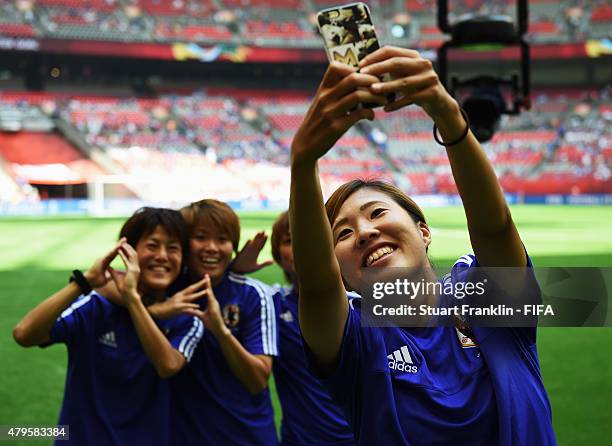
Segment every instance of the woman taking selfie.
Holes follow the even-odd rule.
[[[441,84],[430,62],[411,50],[386,46],[365,58],[358,69],[336,63],[330,65],[292,145],[290,218],[295,267],[299,285],[299,321],[313,371],[325,381],[333,399],[342,407],[359,444],[554,445],[550,405],[541,378],[535,344],[536,328],[472,328],[476,346],[464,349],[454,327],[402,328],[396,327],[362,327],[360,298],[347,301],[345,288],[365,294],[364,275],[369,268],[394,267],[414,267],[436,280],[427,253],[432,234],[419,207],[396,187],[380,182],[352,181],[340,187],[324,205],[317,172],[317,162],[351,126],[361,119],[374,119],[374,110],[358,106],[363,103],[382,104],[388,113],[413,103],[423,108],[435,123],[437,141],[446,147],[451,168],[464,207],[474,256],[462,256],[451,272],[451,281],[466,281],[471,267],[482,266],[531,267],[492,166],[469,129],[465,114]],[[378,78],[388,72],[393,80],[383,83]],[[384,104],[389,93],[398,98],[392,103]],[[403,362],[411,367],[392,367],[392,362]]]

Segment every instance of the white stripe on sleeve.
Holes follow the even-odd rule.
[[[455,262],[453,266],[455,266],[459,264],[466,264],[467,266],[471,266],[474,261],[474,258],[469,255],[463,255]]]
[[[276,338],[276,319],[274,305],[272,301],[271,290],[268,286],[255,280],[247,278],[247,284],[253,286],[257,291],[260,297],[261,310],[262,342],[264,354],[271,355],[277,355]]]
[[[86,296],[79,299],[62,312],[58,318],[58,320],[64,318],[68,317],[71,314],[77,309],[91,301],[92,294],[90,294]]]
[[[184,355],[189,362],[193,349],[191,349],[191,353],[188,352],[194,341],[198,342],[198,332],[201,339],[202,322],[197,318],[193,316],[193,323],[191,328],[187,334],[182,339],[177,350]]]
[[[196,347],[201,339],[204,331],[204,324],[198,318],[194,317],[194,322],[197,324],[197,328],[196,332],[187,346],[185,350],[185,355],[187,362],[190,362]]]
[[[261,341],[264,354],[269,355],[278,355],[277,347],[276,316],[270,287],[256,280],[251,279],[244,276],[235,274],[230,272],[228,276],[231,281],[252,287],[258,293],[260,300]]]

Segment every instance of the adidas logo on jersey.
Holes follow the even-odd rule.
[[[388,360],[388,364],[390,369],[414,374],[418,372],[418,367],[414,365],[407,346],[403,346],[399,349],[394,351],[387,356]]]
[[[115,335],[114,331],[111,331],[104,334],[99,337],[99,342],[109,347],[117,348],[118,347],[116,342]]]

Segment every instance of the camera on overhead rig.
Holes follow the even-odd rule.
[[[472,131],[480,142],[488,141],[493,137],[499,125],[501,114],[518,115],[521,109],[530,109],[530,68],[529,45],[525,40],[528,24],[528,9],[527,0],[517,0],[516,9],[516,21],[508,15],[492,15],[473,13],[461,15],[451,26],[448,17],[448,0],[438,0],[438,29],[452,37],[438,49],[438,74],[443,84],[452,95],[461,99],[461,104],[468,115]],[[480,51],[484,49],[498,49],[513,46],[520,47],[520,67],[518,71],[505,76],[490,74],[482,74],[469,77],[452,75],[449,80],[448,67],[448,53],[450,49],[458,49],[466,51]],[[503,94],[509,91],[509,99]]]

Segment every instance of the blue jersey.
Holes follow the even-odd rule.
[[[407,328],[397,327],[367,327],[361,325],[361,298],[351,300],[337,368],[325,381],[333,398],[343,409],[352,427],[359,444],[427,445],[432,444],[484,445],[555,445],[550,408],[540,375],[535,346],[535,330],[531,329],[532,336],[525,336],[519,332],[524,329],[494,328],[475,330],[477,341],[467,338],[454,327]],[[472,256],[466,256],[452,268],[451,280],[466,280],[465,270],[476,265]]]
[[[69,442],[59,441],[56,444],[99,445],[170,444],[170,390],[169,381],[161,379],[143,349],[127,309],[111,303],[93,291],[90,295],[82,296],[62,313],[52,328],[48,345],[59,342],[67,344],[68,354],[68,367],[63,404],[58,424],[69,425]],[[156,321],[174,347],[190,360],[203,333],[203,323],[193,316],[180,316],[166,321]]]
[[[314,446],[349,445],[355,444],[353,435],[340,409],[331,399],[327,390],[308,370],[298,319],[298,295],[292,288],[282,288],[280,293],[275,294],[275,302],[278,315],[279,358],[274,361],[274,374],[278,395],[282,406],[283,414],[281,430],[282,445],[310,445]]]
[[[542,380],[536,346],[537,329],[533,327],[501,328],[492,327],[474,327],[473,330],[483,356],[491,373],[491,377],[496,398],[499,422],[499,445],[539,445],[544,446],[556,444],[552,423],[552,413],[549,400]],[[472,281],[470,268],[479,266],[475,256],[467,255],[459,259],[455,264],[451,273],[454,282],[465,282]],[[532,268],[531,261],[528,256],[528,266]]]
[[[190,365],[172,379],[172,410],[173,444],[181,446],[194,445],[276,445],[277,441],[273,412],[268,389],[252,396],[231,370],[214,335],[206,331]],[[252,354],[277,356],[276,316],[271,289],[257,281],[232,273],[227,273],[220,284],[213,288],[227,326],[245,349]],[[206,301],[200,304],[205,309]]]

